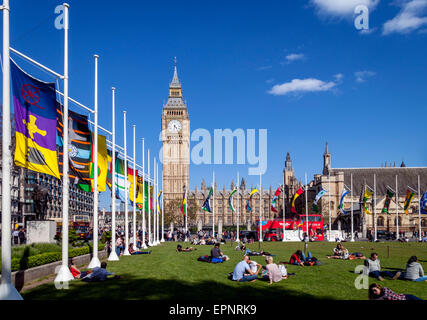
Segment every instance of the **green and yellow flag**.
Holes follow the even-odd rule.
[[[370,197],[371,197],[372,193],[368,188],[365,188],[365,191],[362,203],[363,203],[363,207],[365,214],[367,214],[371,215],[372,213],[368,210],[367,206],[367,202]]]

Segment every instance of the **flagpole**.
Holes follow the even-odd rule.
[[[263,242],[262,231],[262,196],[262,176],[260,172],[259,179],[260,191],[259,196],[260,194],[260,199],[259,210],[260,208],[259,217],[259,242]]]
[[[142,187],[142,200],[143,198],[142,205],[142,247],[143,249],[147,249],[147,247],[145,241],[145,231],[146,227],[145,212],[145,205],[146,201],[145,196],[145,142],[143,137],[142,140],[142,176],[143,180]]]
[[[136,225],[136,186],[137,182],[136,167],[136,142],[135,135],[136,125],[133,125],[133,200],[134,198],[133,205],[133,239],[134,249],[135,247],[137,242]]]
[[[419,201],[418,205],[419,217],[419,239],[420,243],[422,241],[421,230],[421,202],[420,185],[420,177],[418,174],[418,191]]]
[[[129,232],[128,211],[129,194],[128,185],[128,178],[127,151],[126,130],[126,111],[123,111],[123,118],[124,124],[123,128],[124,132],[124,175],[125,197],[125,213],[124,211],[125,217],[125,249],[123,255],[130,255],[128,248],[129,248]]]
[[[213,198],[212,215],[213,213],[212,230],[213,230],[212,233],[213,237],[215,237],[215,191],[216,193],[215,186],[215,174],[213,170],[213,181],[212,185],[213,191]]]
[[[310,240],[308,225],[309,224],[308,221],[308,195],[307,178],[307,173],[305,173],[305,193],[306,211],[306,229],[307,239]]]
[[[10,148],[11,144],[10,97],[10,40],[9,17],[10,13],[9,0],[4,0],[1,8],[3,11],[3,95],[2,120],[3,124],[2,131],[2,153],[3,157],[2,164],[2,231],[2,248],[1,252],[2,258],[2,275],[0,289],[0,300],[23,300],[23,299],[12,283],[11,264],[11,196],[10,183],[12,155]]]
[[[148,149],[147,161],[148,161],[148,204],[148,214],[147,212],[148,219],[148,244],[149,246],[153,246],[153,244],[151,240],[152,239],[151,234],[151,190],[150,185],[151,187],[150,180],[150,149]]]
[[[118,261],[119,259],[116,252],[116,211],[115,213],[116,205],[116,191],[115,193],[116,187],[116,179],[115,174],[116,176],[115,165],[116,161],[115,148],[115,89],[116,88],[112,87],[112,144],[112,183],[112,212],[111,211],[112,219],[112,249],[110,254],[108,258],[109,261]]]
[[[332,225],[331,220],[332,222],[331,213],[331,196],[330,179],[330,173],[328,170],[328,186],[329,192],[328,197],[328,201],[329,219],[329,235],[328,240],[329,242],[333,242],[334,241],[332,238]]]
[[[164,204],[163,199],[163,194],[162,195],[161,202],[161,206],[162,222],[162,235],[161,242],[165,242],[164,237],[164,211],[163,202]],[[162,185],[161,183],[162,188],[161,190],[163,193],[163,187],[164,173],[162,169]]]
[[[68,172],[69,174],[68,147],[69,143],[68,120],[68,85],[69,81],[68,66],[68,40],[69,18],[69,5],[64,2],[64,82],[64,103],[63,126],[63,184],[62,191],[63,195],[62,204],[62,264],[55,280],[55,282],[66,282],[74,279],[68,267],[68,253],[69,221],[69,179]],[[2,169],[6,172],[6,167]],[[7,124],[4,121],[3,126]]]
[[[399,202],[398,191],[398,177],[396,174],[395,178],[396,186],[396,198],[395,204],[396,202],[396,240],[400,239],[399,238],[399,215],[398,217],[399,211],[398,206]]]
[[[156,160],[156,244],[158,245],[160,244],[159,237],[159,202],[158,195],[159,191],[158,174],[158,163]]]
[[[377,240],[377,227],[376,210],[376,176],[374,173],[374,201],[373,205],[374,221],[374,242],[378,241]]]
[[[286,241],[285,237],[286,239],[286,226],[285,211],[286,207],[285,206],[285,176],[283,173],[283,188],[282,192],[283,192],[282,196],[283,206],[282,204],[283,214],[283,237],[282,242],[284,242]]]
[[[353,206],[353,183],[352,172],[351,175],[350,187],[351,195],[351,204],[350,202],[351,208],[351,240],[349,241],[353,242],[355,241],[354,236],[354,229]]]
[[[91,268],[100,267],[100,262],[98,256],[98,203],[99,199],[98,188],[98,60],[99,56],[95,54],[94,56],[95,62],[95,74],[94,115],[94,132],[93,155],[94,160],[93,171],[93,235],[93,258],[87,268]]]
[[[157,234],[156,223],[156,222],[157,202],[157,200],[156,202],[157,194],[157,187],[156,174],[157,166],[156,161],[156,157],[154,157],[153,162],[153,246],[157,246],[157,237],[156,232]]]
[[[187,197],[188,191],[188,187],[186,187],[185,190],[185,221],[185,242],[188,242],[189,239],[187,238],[188,228],[188,220],[187,215],[188,209],[187,211],[188,203]]]
[[[240,222],[239,211],[239,205],[240,207],[239,200],[240,185],[239,180],[239,172],[237,172],[237,233],[236,242],[240,242],[239,235],[239,226]]]

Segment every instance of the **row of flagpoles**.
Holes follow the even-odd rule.
[[[373,239],[377,242],[377,214],[376,205],[377,201],[376,190],[376,173],[373,176],[373,189],[368,185],[364,185],[364,194],[362,203],[363,207],[363,212],[368,215],[372,215],[367,208],[367,203],[373,192],[374,196],[372,202],[373,214],[373,224],[374,230]],[[355,242],[354,235],[353,192],[353,175],[350,173],[350,188],[345,183],[340,198],[340,202],[338,208],[341,214],[348,215],[344,208],[344,200],[346,195],[350,194],[351,201],[350,210],[351,232],[350,230],[351,242]],[[399,231],[398,174],[395,178],[396,182],[395,191],[388,185],[384,206],[382,213],[389,213],[389,206],[392,199],[395,195],[396,213],[396,238],[399,239]],[[228,198],[228,204],[231,211],[237,213],[237,231],[236,242],[240,241],[239,237],[240,217],[240,204],[239,197],[243,196],[242,195],[238,184],[234,189],[230,191]],[[215,183],[215,173],[213,173],[213,182],[207,197],[202,206],[202,210],[213,214],[212,231],[215,236],[215,212],[214,208],[215,200],[215,193],[214,189]],[[252,196],[257,193],[260,194],[259,213],[259,241],[262,242],[262,221],[263,217],[262,200],[262,178],[260,174],[259,179],[259,188],[261,192],[256,188],[252,190],[247,201],[246,210],[248,212],[252,211],[251,205]],[[277,213],[276,204],[278,197],[282,192],[283,210],[283,241],[286,241],[285,232],[285,221],[286,217],[285,208],[285,195],[284,188],[285,182],[283,179],[283,184],[278,187],[272,200],[271,209]],[[313,211],[318,212],[318,202],[323,195],[328,194],[329,230],[332,230],[331,199],[331,194],[328,190],[322,189],[316,196],[313,203]],[[421,240],[421,214],[425,208],[427,201],[427,191],[421,198],[420,189],[420,177],[418,176],[418,193],[419,203],[418,207],[419,231],[418,229],[419,240]],[[407,214],[414,195],[417,191],[408,185],[403,209],[405,214]],[[305,176],[305,187],[300,187],[292,197],[291,208],[291,212],[296,214],[295,200],[308,189],[307,178],[307,173]],[[305,209],[306,221],[308,221],[308,197],[305,195]],[[237,210],[234,208],[233,201],[234,194],[237,198]],[[309,235],[308,224],[306,222],[306,234]],[[328,186],[330,190],[330,175],[328,175]],[[209,205],[211,196],[213,201],[213,206]],[[237,182],[239,182],[239,173],[237,173]],[[333,239],[329,236],[329,241],[336,241]],[[187,198],[187,192],[183,197]]]
[[[69,119],[69,113],[68,102],[70,101],[89,112],[94,114],[94,122],[87,120],[94,126],[93,179],[93,257],[88,268],[100,266],[98,255],[98,175],[95,170],[98,166],[98,128],[112,136],[112,141],[106,140],[107,145],[112,149],[112,184],[112,249],[108,260],[119,260],[115,250],[116,238],[116,188],[118,188],[116,166],[116,152],[124,158],[125,166],[124,174],[125,204],[125,255],[129,255],[129,241],[128,204],[129,198],[127,161],[133,161],[133,238],[136,243],[136,185],[137,180],[136,167],[142,169],[142,233],[143,248],[146,248],[145,241],[145,181],[148,186],[148,192],[153,186],[153,234],[151,230],[151,223],[150,204],[148,211],[148,238],[150,246],[157,245],[164,241],[164,219],[162,214],[162,239],[159,241],[159,215],[163,207],[163,196],[160,202],[160,195],[158,179],[158,163],[154,157],[154,173],[152,179],[150,175],[150,150],[148,150],[148,172],[145,174],[145,151],[144,139],[142,139],[142,166],[136,164],[135,133],[135,124],[133,128],[133,158],[127,155],[126,132],[126,111],[123,111],[124,131],[124,148],[117,145],[115,139],[115,87],[112,88],[112,131],[107,130],[98,124],[98,55],[94,56],[95,64],[94,110],[69,97],[68,54],[69,4],[63,3],[64,16],[63,20],[64,38],[64,74],[62,75],[10,47],[9,9],[9,0],[4,0],[1,8],[3,12],[3,89],[2,166],[2,273],[0,289],[0,300],[18,300],[22,298],[11,282],[11,204],[10,183],[12,156],[10,147],[11,143],[10,99],[11,67],[10,51],[63,81],[63,93],[57,90],[53,93],[63,97],[63,102],[62,119]],[[62,124],[62,197],[62,264],[54,282],[65,282],[74,279],[68,267],[69,198],[69,121],[65,120]],[[22,138],[22,133],[25,132],[27,141],[35,146],[36,152],[43,156],[44,149],[37,145],[34,134],[39,134],[43,137],[47,136],[47,131],[38,128],[46,111],[33,112],[35,108],[46,109],[36,104],[45,103],[44,91],[36,86],[24,84],[21,90],[23,94],[13,101],[22,99],[24,107],[29,106],[23,117],[24,131],[15,133],[17,138]],[[25,150],[23,164],[19,163],[15,149],[15,163],[32,170],[50,174],[45,171],[39,171],[33,162],[31,167],[25,165],[29,163],[29,153]],[[22,72],[21,78],[26,77],[31,80],[42,84],[46,84]],[[57,166],[52,175],[59,178]],[[20,68],[13,63],[14,72]],[[18,113],[15,109],[15,119]],[[30,121],[26,121],[29,115]]]

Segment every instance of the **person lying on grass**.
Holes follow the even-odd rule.
[[[377,283],[373,283],[369,286],[369,290],[368,292],[370,301],[371,300],[422,300],[422,299],[410,294],[397,294],[390,289],[386,287],[382,287],[378,284]]]
[[[229,259],[229,257],[223,254],[223,253],[220,249],[220,243],[216,243],[212,249],[211,250],[211,255],[210,253],[211,261],[214,262],[219,262],[219,260],[224,261],[230,260]]]
[[[133,243],[130,243],[129,246],[128,250],[131,255],[146,254],[151,254],[152,251],[151,250],[149,251],[136,251],[133,246]]]
[[[232,279],[233,281],[244,282],[253,282],[257,280],[257,274],[253,272],[248,264],[249,258],[246,254],[239,263],[238,262],[233,272]]]
[[[81,272],[75,264],[75,262],[73,258],[71,258],[69,263],[69,267],[70,271],[75,279],[79,279],[83,278],[90,273],[92,272],[90,270]]]
[[[393,272],[389,271],[381,271],[380,261],[378,258],[378,254],[374,252],[373,251],[370,258],[365,260],[364,264],[367,268],[367,272],[370,277],[373,277],[380,281],[382,281],[385,279],[382,277],[389,277],[393,279],[391,280],[394,280],[400,277],[401,273],[400,271]]]
[[[269,280],[269,281],[270,286],[273,282],[278,282],[282,280],[283,279],[287,279],[287,275],[283,276],[282,273],[277,264],[273,263],[273,257],[267,255],[266,260],[266,264],[267,262],[266,269],[267,273],[263,276],[265,280]]]
[[[266,252],[263,250],[259,251],[261,252],[252,251],[248,248],[247,248],[244,253],[244,255],[255,256],[276,256],[268,252]]]
[[[334,248],[332,256],[327,256],[328,259],[341,259],[346,260],[363,259],[363,260],[367,258],[361,253],[357,253],[359,252],[349,254],[348,249],[344,248],[341,243],[338,243],[336,248]]]
[[[184,249],[180,244],[178,244],[176,250],[178,252],[190,252],[194,250],[198,250],[192,247],[188,247]]]
[[[107,276],[113,275],[112,279],[121,279],[124,277],[116,275],[113,273],[108,272],[106,269],[107,263],[105,262],[101,262],[101,266],[93,268],[92,272],[84,277],[83,279],[82,277],[82,281],[93,282],[101,282],[107,280]]]

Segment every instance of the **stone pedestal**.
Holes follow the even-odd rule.
[[[55,243],[54,238],[56,234],[56,221],[27,221],[27,244],[36,243]]]
[[[222,219],[223,218],[219,217],[218,222],[218,230],[217,232],[219,240],[222,236],[223,230],[223,224]]]

